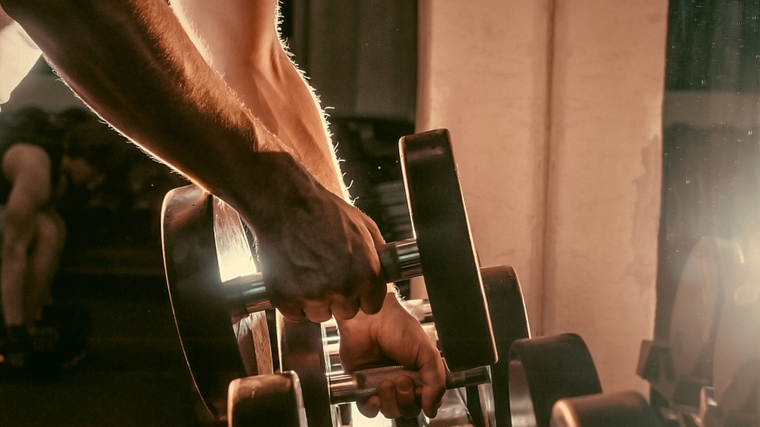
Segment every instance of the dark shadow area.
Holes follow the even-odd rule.
[[[3,379],[0,388],[0,425],[9,427],[17,426],[192,426],[196,422],[193,410],[194,394],[174,326],[163,276],[137,276],[79,275],[62,273],[56,282],[55,301],[78,304],[88,310],[92,321],[92,332],[88,355],[78,366],[65,370],[59,377],[43,379]]]

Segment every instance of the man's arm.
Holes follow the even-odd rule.
[[[14,21],[0,7],[0,77],[0,104],[7,102],[12,91],[27,74],[40,56],[40,51],[29,38],[21,27]]]
[[[34,238],[39,213],[49,205],[52,190],[50,183],[50,159],[43,149],[37,146],[26,144],[15,144],[7,150],[2,159],[2,170],[7,179],[12,182],[12,188],[5,209],[3,228],[2,261],[0,268],[0,286],[2,286],[2,297],[3,309],[6,325],[23,325],[25,320],[23,312],[28,253]]]
[[[243,105],[199,53],[168,6],[161,0],[68,1],[64,0],[0,0],[5,11],[21,25],[72,89],[104,119],[147,151],[158,157],[233,206],[256,232],[262,247],[264,271],[273,302],[290,319],[307,317],[318,322],[332,315],[342,318],[352,317],[360,307],[372,314],[380,309],[385,291],[375,247],[382,239],[374,223],[326,188],[334,177],[320,174],[320,168],[311,165],[312,159],[281,143]]]
[[[337,195],[346,195],[323,114],[316,97],[301,73],[296,68],[281,42],[275,22],[278,16],[277,0],[219,0],[212,2],[201,0],[173,0],[170,5],[198,49],[245,105],[278,139],[284,146],[296,153],[297,158],[308,159],[307,169],[327,188]]]
[[[305,312],[312,320],[326,320],[332,313],[339,320],[354,316],[360,301],[364,313],[381,312],[376,316],[361,314],[353,321],[341,322],[347,366],[392,358],[411,368],[421,368],[425,384],[420,395],[395,394],[394,385],[384,386],[379,397],[369,402],[366,411],[391,415],[412,413],[422,407],[430,414],[439,405],[444,383],[440,357],[418,324],[394,299],[382,307],[386,292],[374,246],[382,241],[374,222],[346,203],[320,113],[312,95],[282,49],[274,32],[274,0],[214,3],[211,18],[193,22],[206,34],[220,37],[205,42],[218,48],[234,46],[233,52],[209,49],[219,71],[257,118],[248,112],[204,60],[161,0],[89,1],[0,0],[14,18],[21,22],[65,80],[98,113],[134,141],[231,204],[256,231],[273,302],[290,318],[301,318]],[[187,1],[181,15],[196,14],[205,4]],[[231,14],[234,29],[219,11]],[[249,55],[237,56],[239,47]],[[391,338],[400,334],[403,343]]]
[[[340,196],[344,191],[324,120],[314,95],[280,44],[275,25],[276,1],[218,0],[212,3],[204,0],[175,0],[171,4],[187,31],[194,35],[196,45],[250,110],[287,146],[304,158],[309,158],[312,174],[327,178],[333,183],[321,181],[327,188]],[[412,380],[404,375],[382,385],[377,396],[360,405],[362,412],[373,417],[380,411],[387,417],[416,416],[423,407],[428,414],[435,414],[445,385],[442,363],[438,351],[422,330],[418,321],[402,308],[396,298],[395,288],[391,287],[381,311],[373,317],[360,313],[351,321],[340,321],[342,362],[349,369],[376,363],[403,363],[408,367],[422,372],[424,383],[417,396]]]

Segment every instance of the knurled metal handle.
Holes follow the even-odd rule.
[[[400,375],[406,375],[412,379],[416,387],[421,387],[423,383],[418,371],[409,370],[401,366],[387,366],[348,373],[329,374],[328,379],[330,386],[331,403],[336,404],[365,400],[376,394],[378,388],[383,382],[388,381],[394,382]],[[485,366],[462,371],[446,373],[446,389],[458,388],[487,383],[491,381],[490,367]]]

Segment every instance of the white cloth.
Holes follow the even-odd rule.
[[[7,102],[12,91],[27,74],[42,54],[36,45],[21,27],[15,22],[5,27],[0,28],[0,104]]]

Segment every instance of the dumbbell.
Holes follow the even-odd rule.
[[[659,427],[661,424],[653,409],[639,393],[632,391],[625,391],[609,394],[596,394],[564,398],[558,400],[554,405],[552,410],[551,427]]]
[[[509,366],[509,381],[511,420],[513,426],[532,427],[657,427],[661,424],[654,411],[639,393],[631,391],[603,394],[597,371],[589,350],[582,338],[578,334],[567,333],[558,335],[514,340],[511,347]]]
[[[716,345],[719,321],[723,308],[727,288],[737,281],[745,257],[737,244],[720,238],[712,237],[702,237],[691,250],[678,280],[675,298],[672,307],[667,344],[648,344],[657,357],[659,352],[662,359],[649,361],[650,366],[665,365],[664,375],[656,371],[646,374],[644,369],[639,369],[641,376],[648,380],[657,391],[671,402],[674,407],[698,407],[701,387],[710,385],[712,378],[715,352],[721,350]],[[642,359],[650,356],[644,352]]]
[[[293,420],[294,425],[313,427],[339,425],[340,418],[335,405],[364,399],[372,395],[377,385],[385,379],[391,380],[402,374],[415,378],[417,373],[407,371],[400,367],[385,367],[374,370],[346,373],[334,365],[334,355],[330,350],[339,338],[333,326],[326,327],[309,322],[284,322],[280,328],[280,343],[283,373],[273,375],[280,378],[263,378],[256,376],[238,379],[230,383],[228,409],[230,425],[252,426],[285,425],[279,420]],[[448,373],[447,384],[449,388],[466,387],[468,396],[477,396],[466,403],[475,427],[510,425],[507,368],[508,361],[505,357],[503,365],[501,361],[489,367],[480,367],[461,372]],[[489,306],[497,314],[493,318],[500,321],[492,326],[499,350],[507,349],[514,340],[530,336],[519,284],[512,268],[507,266],[482,268],[483,283]],[[414,302],[421,313],[417,320],[429,319],[425,303]],[[307,417],[303,421],[298,415],[303,409]],[[274,400],[281,401],[276,404],[268,403]]]
[[[314,426],[314,422],[308,422],[305,406],[300,398],[302,391],[299,377],[292,371],[283,373],[253,376],[235,380],[230,383],[229,391],[228,418],[231,426],[265,427],[284,426],[296,426],[301,427]],[[324,407],[332,409],[328,406],[360,401],[374,395],[382,381],[392,381],[400,375],[409,375],[417,385],[422,386],[418,373],[395,366],[390,366],[349,373],[340,373],[327,376],[329,405]],[[447,373],[446,386],[450,389],[490,383],[490,374],[487,367],[480,367],[461,372]],[[332,416],[327,423],[317,424],[322,426],[337,425],[338,417]],[[295,420],[291,423],[285,424],[282,420]]]
[[[562,334],[558,335],[514,340],[509,355],[509,397],[512,425],[528,427],[549,427],[553,406],[559,399],[598,394],[602,392],[600,381],[591,355],[583,339],[578,334]]]
[[[489,312],[484,294],[479,263],[475,253],[455,165],[448,130],[437,130],[405,137],[400,140],[400,154],[415,235],[414,239],[388,244],[377,249],[387,281],[405,280],[423,274],[444,356],[449,366],[454,371],[495,364],[497,358]],[[230,323],[230,313],[240,315],[269,308],[266,288],[260,275],[246,275],[221,282],[217,252],[221,246],[220,237],[229,234],[240,236],[244,231],[235,211],[219,208],[222,204],[198,187],[187,186],[173,190],[166,195],[162,210],[162,236],[165,268],[172,307],[181,343],[196,386],[210,412],[221,418],[226,414],[226,387],[231,380],[256,373],[242,361]],[[239,230],[213,226],[220,212],[229,219],[228,224],[234,224],[236,217]],[[466,307],[466,318],[458,314],[460,307]]]
[[[198,299],[204,303],[204,310],[196,314],[205,318],[193,317],[200,322],[192,332],[198,333],[205,332],[205,337],[190,336],[191,340],[181,335],[190,364],[198,391],[212,406],[218,416],[226,404],[226,393],[220,391],[227,379],[232,380],[251,372],[230,362],[237,354],[234,340],[222,340],[230,329],[229,316],[220,322],[223,316],[217,315],[208,316],[215,312],[214,307],[219,305],[217,299],[200,295]],[[482,268],[482,275],[489,305],[496,323],[493,327],[499,352],[506,353],[513,339],[528,337],[529,330],[521,292],[517,278],[511,266]],[[321,337],[324,332],[321,325],[304,322],[295,324],[286,324],[284,336],[291,337],[297,329],[312,328],[310,332],[301,335],[298,339],[281,339],[283,366],[300,371],[307,390],[317,390],[317,396],[327,387],[324,383],[326,356],[314,346],[309,350],[303,350],[312,337]],[[509,419],[509,409],[507,401],[506,359],[504,363],[498,363],[492,367],[494,374],[494,391],[484,395],[496,396],[482,405],[471,400],[473,415],[486,410],[493,417]],[[310,392],[305,399],[310,408],[309,413],[322,420],[333,415],[325,397],[314,399]],[[203,258],[188,263],[188,268],[194,267],[202,269]],[[175,317],[178,313],[176,301],[171,301],[175,307]],[[219,325],[215,329],[209,326],[214,321]],[[488,389],[490,385],[469,388]],[[324,422],[316,422],[311,425],[324,425]],[[475,390],[476,397],[483,394]],[[200,360],[198,354],[207,357]],[[223,304],[222,311],[229,309]],[[221,344],[226,344],[226,351]],[[196,200],[197,207],[201,201]],[[311,364],[303,362],[307,359]]]

